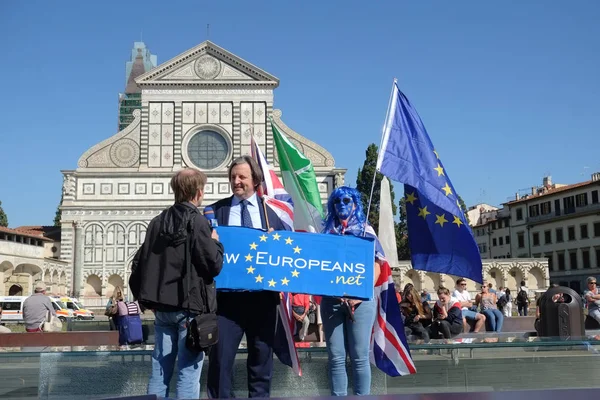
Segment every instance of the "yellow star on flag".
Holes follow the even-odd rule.
[[[268,280],[269,286],[270,287],[275,287],[276,283],[272,278],[269,282]]]
[[[250,254],[249,254],[245,256],[245,260],[248,261],[250,261],[251,262],[253,258],[254,257]]]
[[[443,226],[443,224],[448,222],[445,218],[445,214],[439,215],[436,214],[436,220],[435,224],[437,224],[439,223],[442,228]]]
[[[263,242],[263,241],[266,242],[267,240],[267,236],[263,234],[264,235],[260,236],[260,241]]]
[[[436,169],[435,167],[434,170],[436,170],[438,172],[438,176],[443,176],[444,174],[444,170],[438,162]]]
[[[425,219],[427,215],[431,214],[431,213],[427,211],[427,206],[426,206],[422,208],[419,207],[419,212],[418,216],[423,217],[423,219]]]
[[[291,272],[292,276],[297,278],[299,275],[301,273],[296,270],[295,270]]]
[[[249,274],[253,274],[255,270],[255,268],[251,266],[247,268],[247,273]]]
[[[445,191],[446,196],[450,196],[448,195],[452,194],[451,188],[449,186],[447,182],[446,185],[441,189]]]
[[[460,228],[461,225],[464,224],[459,217],[455,216],[454,217],[454,221],[452,223],[457,225]]]
[[[289,236],[285,241],[287,245],[288,244],[291,245],[293,241]]]
[[[282,235],[280,235],[277,233],[276,232],[273,236],[273,240],[279,240],[281,236]]]
[[[415,196],[415,192],[407,194],[406,201],[412,205],[414,205],[414,200],[415,202],[418,198]]]
[[[436,156],[437,159],[439,159],[439,155],[437,151],[435,150],[433,151]]]
[[[294,251],[294,253],[296,253],[300,254],[300,252],[302,249],[297,246],[293,249]]]
[[[288,285],[289,281],[285,276],[281,281],[282,285]]]
[[[250,244],[251,251],[252,250],[256,250],[258,246],[257,244],[253,242],[253,243]]]
[[[259,275],[255,277],[256,283],[262,283],[263,279],[263,278],[259,273]]]

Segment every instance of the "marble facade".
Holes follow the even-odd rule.
[[[199,167],[208,175],[209,181],[206,187],[205,205],[231,195],[227,175],[227,166],[233,158],[250,153],[250,140],[252,133],[271,164],[277,165],[269,117],[280,127],[282,132],[312,161],[317,175],[321,197],[324,202],[334,188],[344,183],[345,170],[336,168],[334,159],[328,151],[289,128],[282,120],[282,111],[273,109],[274,91],[280,83],[277,78],[210,42],[206,41],[136,78],[142,94],[142,107],[133,113],[134,121],[120,132],[93,146],[80,157],[76,170],[63,170],[62,236],[61,260],[73,266],[71,285],[73,293],[83,299],[88,306],[101,305],[118,284],[126,290],[132,256],[143,241],[148,222],[174,201],[169,182],[174,172],[185,167]]]

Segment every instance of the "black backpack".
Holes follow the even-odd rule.
[[[508,300],[505,294],[498,299],[497,304],[498,308],[500,309],[504,308],[504,307],[508,302]]]
[[[528,296],[526,291],[524,290],[520,290],[517,296],[517,304],[522,305],[526,305],[528,302]]]

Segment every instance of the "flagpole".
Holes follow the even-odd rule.
[[[378,150],[378,159],[380,150],[381,152],[381,147],[383,143],[384,135],[387,128],[388,121],[390,110],[392,98],[393,98],[394,86],[397,82],[397,78],[394,78],[393,83],[388,102],[385,119],[384,121],[380,143]],[[377,167],[376,166],[373,176],[371,189],[369,197],[368,205],[367,209],[365,227],[364,233],[366,234],[366,224],[368,223],[370,211],[374,189],[377,171]]]
[[[307,210],[313,223],[314,228],[316,229],[320,229],[321,227],[317,225],[313,215],[310,211],[309,207],[306,207]],[[295,171],[292,170],[292,177],[294,180],[297,187],[300,187],[299,181],[296,175]],[[303,200],[305,204],[309,204],[305,194],[303,190],[299,190],[300,194],[303,198]],[[284,156],[286,160],[290,166],[292,165],[291,161],[288,156],[288,155],[284,150]],[[272,125],[276,125],[273,120],[272,116],[271,115],[270,120]]]

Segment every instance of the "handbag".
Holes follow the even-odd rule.
[[[106,307],[105,312],[104,314],[109,317],[112,317],[117,315],[118,311],[118,302],[111,298],[109,302]]]
[[[193,352],[203,352],[208,353],[211,347],[215,345],[218,341],[219,334],[218,323],[218,318],[216,314],[216,310],[211,311],[204,281],[200,279],[200,289],[205,311],[195,317],[187,324],[186,341],[186,348]],[[189,236],[185,242],[186,283],[188,296],[188,316],[191,315],[190,309],[191,281],[191,247],[190,242],[193,237],[193,217],[189,223],[188,232]]]
[[[47,310],[45,320],[41,323],[41,328],[43,332],[58,332],[62,331],[62,323],[59,318],[53,315],[48,311]]]

